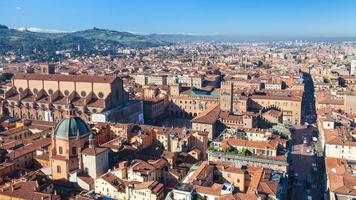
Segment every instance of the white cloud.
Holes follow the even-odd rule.
[[[30,27],[26,28],[15,28],[20,31],[25,31],[25,30],[33,32],[37,32],[52,33],[65,33],[72,32],[74,31],[69,31],[54,29],[45,29],[34,27]]]
[[[16,6],[15,9],[17,10],[21,10],[23,8],[19,6]]]

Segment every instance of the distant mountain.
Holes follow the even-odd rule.
[[[208,42],[262,42],[283,41],[287,41],[302,40],[316,42],[331,42],[352,41],[356,41],[356,37],[302,37],[294,36],[296,37],[290,36],[245,36],[223,35],[204,35],[182,34],[148,34],[147,37],[154,39],[161,40],[169,42],[178,43],[185,43]]]
[[[214,35],[208,36],[197,35],[183,34],[150,34],[146,36],[153,39],[155,39],[162,40],[175,43],[180,42],[184,43],[199,42],[203,42],[220,41],[222,40],[221,36],[212,36]]]
[[[234,35],[203,35],[183,34],[149,34],[151,35],[147,35],[147,37],[154,39],[177,43],[186,43],[207,42],[238,42],[247,41],[264,40],[264,38],[254,37],[232,36]]]
[[[130,33],[95,28],[87,30],[67,33],[49,33],[33,32],[26,30],[11,29],[4,25],[0,25],[0,55],[11,52],[17,55],[28,57],[28,59],[55,58],[59,58],[62,52],[70,52],[76,55],[89,55],[94,54],[98,55],[115,54],[118,47],[141,48],[154,47],[172,44],[158,39]]]

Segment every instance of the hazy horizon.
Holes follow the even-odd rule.
[[[31,0],[23,1],[19,0],[15,1],[4,0],[0,2],[0,23],[13,28],[23,28],[30,27],[47,32],[62,31],[77,31],[96,27],[139,34],[180,34],[204,36],[267,37],[346,37],[356,37],[356,1],[348,0],[343,1],[331,0],[320,0],[310,1],[306,0],[292,1],[273,0],[269,1],[258,0],[244,1],[234,1],[194,0],[189,1],[183,0],[161,1],[163,0],[151,1],[126,0],[118,1],[86,1],[80,0],[72,2],[67,0],[59,1],[45,1]]]

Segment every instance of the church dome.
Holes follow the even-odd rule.
[[[57,138],[59,138],[70,139],[79,137],[80,139],[82,136],[86,136],[90,134],[90,129],[86,122],[79,117],[75,116],[72,116],[72,117],[64,119],[61,120],[57,125],[54,132],[54,136]]]

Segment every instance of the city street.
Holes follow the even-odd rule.
[[[291,155],[292,159],[289,176],[290,176],[291,192],[291,199],[295,200],[304,199],[322,199],[323,183],[323,158],[317,157],[316,146],[318,146],[317,142],[313,142],[313,137],[316,136],[314,132],[315,128],[313,126],[303,125],[295,129],[292,134],[292,153]],[[303,98],[302,115],[302,120],[306,124],[315,124],[316,120],[314,97],[314,87],[312,79],[309,74],[305,73],[303,78],[304,78],[305,89]]]
[[[314,154],[312,136],[313,138],[313,128],[299,127],[294,132],[292,136],[293,139],[292,154],[291,173],[290,173],[292,188],[292,199],[308,199],[308,196],[310,196],[314,199],[321,199],[322,195],[320,191],[322,191],[321,184],[319,184],[322,180],[322,170],[319,169],[322,168],[322,165]]]

